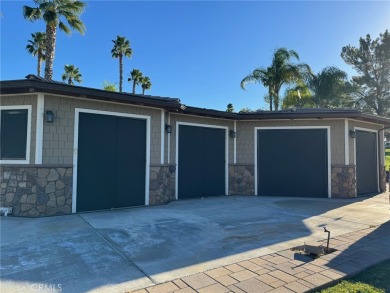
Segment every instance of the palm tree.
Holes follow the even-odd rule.
[[[316,75],[310,77],[307,84],[309,89],[312,93],[312,99],[315,105],[320,108],[327,108],[333,105],[335,106],[341,102],[342,95],[344,94],[346,89],[347,75],[345,72],[335,67],[326,67],[320,72]]]
[[[151,88],[152,84],[149,77],[146,76],[141,79],[142,94],[144,95],[145,90],[149,90]]]
[[[43,32],[38,32],[31,34],[32,38],[32,40],[28,40],[28,45],[27,43],[26,49],[28,52],[34,56],[37,56],[38,63],[37,64],[37,76],[40,76],[41,70],[41,62],[45,60],[46,40],[45,42],[46,34]]]
[[[136,85],[141,84],[143,77],[142,71],[141,73],[139,69],[133,69],[130,73],[131,77],[128,78],[128,82],[133,81],[132,92],[134,95],[135,93],[135,89]]]
[[[123,57],[128,57],[130,58],[132,54],[132,50],[130,47],[130,42],[125,37],[117,36],[116,40],[111,40],[114,44],[114,46],[111,52],[113,58],[118,58],[119,60],[119,92],[122,92],[123,74]]]
[[[45,79],[51,80],[53,76],[53,66],[55,54],[56,42],[57,27],[67,34],[71,34],[71,29],[75,30],[83,34],[85,30],[84,23],[79,18],[86,4],[80,1],[68,0],[34,0],[36,7],[23,6],[23,14],[26,19],[33,21],[43,19],[46,24],[46,42],[45,65]],[[70,28],[62,21],[63,17],[70,27]]]
[[[320,108],[349,107],[355,106],[351,96],[356,90],[347,80],[347,74],[343,71],[335,67],[325,67],[322,71],[315,75],[309,77],[306,84],[300,81],[295,87],[287,89],[283,102],[283,108],[295,107],[306,108],[311,108],[315,107]]]
[[[82,77],[81,73],[79,72],[79,68],[78,68],[73,65],[65,65],[64,68],[65,72],[62,76],[62,79],[63,81],[68,80],[68,84],[71,85],[75,84],[72,82],[75,81],[79,83],[83,82],[82,81],[81,77]]]
[[[306,64],[294,64],[289,60],[294,59],[299,60],[299,55],[293,50],[288,50],[285,48],[280,48],[275,51],[271,65],[266,68],[258,68],[244,78],[241,82],[241,87],[243,90],[248,83],[260,83],[269,88],[268,89],[267,101],[269,99],[270,107],[270,111],[272,111],[272,104],[274,104],[274,110],[278,110],[280,98],[279,93],[282,86],[286,84],[291,84],[308,77],[311,73],[310,67]]]

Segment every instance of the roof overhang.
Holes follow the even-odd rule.
[[[41,80],[27,79],[25,80],[20,80],[2,81],[0,84],[0,94],[15,94],[36,93],[41,92],[51,94],[62,95],[70,97],[113,102],[136,105],[162,108],[171,111],[176,111],[180,110],[182,105],[179,99],[175,99],[169,98],[144,95],[138,95],[126,93],[111,92],[103,90],[77,86],[69,85],[61,83],[43,81]]]
[[[101,101],[113,102],[164,109],[170,112],[206,117],[240,121],[247,120],[284,120],[305,119],[309,120],[318,119],[354,119],[386,126],[390,126],[390,119],[362,113],[360,110],[352,109],[293,109],[278,111],[263,111],[247,113],[233,113],[209,109],[186,106],[179,99],[164,97],[113,92],[97,89],[71,85],[60,82],[53,81],[49,81],[34,75],[28,75],[26,79],[18,80],[0,81],[0,94],[6,95],[10,94],[43,93],[67,96],[71,98],[80,98]]]

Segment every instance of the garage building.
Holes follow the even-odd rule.
[[[274,112],[234,113],[185,106],[179,99],[111,92],[50,81],[31,75],[21,80],[1,81],[1,144],[0,173],[1,185],[0,206],[13,208],[13,214],[33,217],[145,205],[163,204],[173,200],[228,195],[349,198],[374,194],[385,190],[383,128],[390,126],[390,119],[365,114],[353,109],[292,109]]]

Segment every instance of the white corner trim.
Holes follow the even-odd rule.
[[[257,168],[258,170],[257,157],[257,134],[258,130],[263,129],[275,130],[278,129],[325,129],[327,132],[327,153],[328,183],[328,198],[331,198],[331,145],[330,126],[284,126],[286,127],[280,126],[282,127],[254,127],[254,156],[255,160],[254,164],[255,182],[255,195],[258,195],[258,175]]]
[[[42,164],[43,141],[43,132],[44,112],[44,94],[42,93],[38,93],[37,99],[37,103],[36,124],[36,135],[35,156],[35,164]]]
[[[228,149],[229,151],[229,129],[227,126],[225,129],[225,195],[229,195],[228,175],[229,173],[228,166],[229,154]]]
[[[161,132],[160,136],[161,136],[160,157],[160,163],[163,164],[164,164],[165,149],[164,150],[165,142],[165,110],[162,109],[161,112]]]
[[[76,205],[77,197],[77,171],[78,153],[79,119],[79,113],[86,113],[106,115],[125,117],[133,118],[142,119],[146,120],[146,157],[145,180],[145,205],[149,205],[149,190],[150,182],[149,184],[150,174],[150,137],[151,129],[150,131],[151,123],[151,116],[133,114],[118,112],[102,111],[89,109],[75,108],[74,127],[74,139],[73,162],[73,179],[72,202],[72,213],[75,213],[77,209]]]
[[[175,199],[178,200],[178,185],[179,169],[178,158],[179,140],[179,122],[176,121],[176,125],[175,129],[176,133],[175,138],[175,146],[176,150],[175,155],[176,171],[175,182]]]
[[[234,122],[234,131],[236,134],[236,135],[233,140],[234,144],[233,149],[234,149],[233,153],[234,157],[233,159],[233,163],[236,164],[236,157],[237,153],[236,149],[237,145],[237,124],[236,126],[237,121],[235,119]]]
[[[32,109],[32,105],[14,105],[12,106],[0,106],[0,110],[17,110],[26,109],[28,110],[27,123],[26,147],[26,156],[25,154],[26,159],[22,160],[0,160],[0,164],[30,164],[31,141],[31,129]]]
[[[258,159],[258,147],[257,134],[259,129],[256,127],[254,127],[254,177],[255,191],[255,195],[258,196],[258,167],[257,169],[258,163],[257,165]]]
[[[146,120],[146,155],[145,182],[145,205],[149,205],[150,195],[150,189],[149,191],[150,185],[150,152],[151,132],[151,117],[149,116],[142,116],[144,117],[142,118]],[[130,117],[135,117],[133,116],[127,116]]]
[[[345,154],[344,152],[345,158],[345,165],[349,166],[349,155],[350,157],[349,148],[349,124],[348,119],[345,119],[345,142],[344,146],[345,148]]]
[[[78,167],[77,169],[78,163],[78,140],[79,134],[78,136],[79,126],[79,115],[80,111],[76,107],[75,111],[74,124],[74,136],[73,157],[73,177],[72,198],[72,213],[76,213],[76,209],[77,191],[77,175]]]
[[[179,168],[179,159],[178,155],[179,151],[179,126],[182,125],[201,127],[212,128],[224,129],[225,131],[225,194],[228,195],[228,148],[229,140],[228,142],[229,136],[229,128],[226,126],[215,125],[207,124],[193,123],[183,122],[176,121],[176,155],[176,168],[175,189],[175,195],[176,201],[178,198],[178,190]]]
[[[167,163],[170,164],[170,156],[171,146],[170,148],[171,142],[171,133],[168,133],[167,142]],[[170,114],[168,111],[167,117],[168,115],[167,120],[167,124],[170,125]]]
[[[332,198],[331,187],[332,186],[331,181],[331,141],[330,126],[328,126],[326,127],[327,133],[327,147],[328,165],[328,198]]]

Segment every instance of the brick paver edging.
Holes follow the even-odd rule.
[[[384,249],[386,245],[380,240],[383,236],[387,236],[388,231],[374,228],[369,228],[335,237],[331,239],[332,248],[337,248],[336,252],[321,257],[315,260],[299,255],[288,249],[271,254],[258,257],[188,276],[135,291],[132,293],[165,293],[172,292],[176,293],[207,292],[213,293],[224,292],[251,293],[257,292],[261,293],[266,292],[272,293],[277,292],[313,292],[338,282],[347,276],[351,276],[377,263],[390,258],[390,253],[388,249]],[[325,243],[321,240],[318,245]]]

